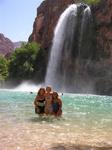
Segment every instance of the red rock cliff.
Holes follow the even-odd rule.
[[[97,37],[96,35],[97,45],[97,49],[99,53],[104,55],[108,57],[111,57],[112,55],[112,0],[102,0],[101,5],[100,3],[99,7],[96,7],[98,8],[94,10],[94,12],[96,23],[96,32],[97,34],[96,33]]]
[[[14,46],[12,41],[9,39],[5,37],[4,36],[4,35],[0,33],[0,54],[5,55],[3,56],[9,55],[12,51],[13,49],[14,51]]]
[[[37,10],[37,16],[34,23],[33,27],[33,31],[30,37],[29,36],[29,41],[35,41],[41,44],[43,46],[41,47],[47,48],[49,47],[52,41],[54,28],[55,28],[58,19],[61,14],[68,6],[69,5],[75,2],[77,0],[45,0],[47,1],[43,1],[39,8]],[[97,37],[96,35],[97,44],[97,48],[100,54],[101,53],[105,53],[105,54],[110,56],[112,52],[112,0],[102,0],[100,5],[96,8],[94,8],[93,12],[95,17],[96,23],[96,29]]]
[[[112,95],[112,46],[112,0],[101,0],[100,4],[96,6],[93,6],[92,9],[94,20],[95,29],[94,32],[95,42],[93,45],[96,54],[95,55],[95,59],[89,64],[89,68],[87,71],[90,76],[93,77],[95,88],[97,94],[101,94]],[[30,37],[29,36],[29,41],[35,41],[41,44],[43,48],[49,48],[51,45],[53,36],[53,32],[56,25],[59,17],[64,10],[71,4],[77,1],[75,0],[45,0],[47,1],[43,1],[43,2],[37,10],[37,16],[34,23],[33,30],[33,31]]]
[[[47,1],[43,1],[39,8],[37,10],[37,16],[34,23],[33,27],[33,31],[30,37],[29,36],[29,41],[35,41],[41,44],[43,46],[41,47],[47,48],[49,47],[52,41],[53,36],[53,32],[55,27],[57,23],[57,21],[59,18],[59,17],[61,14],[68,6],[69,5],[75,2],[73,1],[75,0],[45,0]]]

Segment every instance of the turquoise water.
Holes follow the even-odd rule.
[[[19,149],[25,149],[30,146],[32,150],[35,146],[35,142],[39,148],[42,143],[49,145],[53,143],[67,143],[67,142],[83,144],[84,143],[91,145],[99,145],[104,144],[112,146],[112,97],[106,96],[85,95],[65,94],[61,97],[63,104],[63,117],[58,119],[50,117],[39,118],[34,112],[34,108],[33,103],[36,93],[31,94],[30,92],[26,92],[2,91],[1,89],[0,94],[0,128],[2,132],[0,134],[0,138],[3,141],[0,143],[0,147],[4,147],[4,150],[8,148],[8,150]],[[25,141],[30,140],[29,144]],[[16,140],[14,137],[16,133]],[[52,139],[55,138],[55,140]],[[4,138],[5,135],[5,140]],[[43,141],[44,138],[44,143]]]

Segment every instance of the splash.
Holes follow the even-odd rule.
[[[40,89],[38,88],[41,88],[42,85],[38,85],[28,82],[24,82],[18,86],[14,89],[12,90],[17,91],[22,91],[25,92],[23,91],[28,92],[36,92]]]

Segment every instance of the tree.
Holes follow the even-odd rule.
[[[48,60],[48,52],[47,54],[45,49],[40,49],[40,50],[37,56],[36,57],[36,58],[34,62],[34,79],[37,80],[38,78],[38,81],[42,81],[40,82],[44,81],[45,75],[46,73],[46,69],[48,61],[47,58]]]
[[[10,59],[9,70],[9,78],[17,79],[18,80],[25,79],[29,79],[33,78],[34,74],[33,75],[34,71],[34,63],[38,54],[40,50],[40,45],[37,44],[33,42],[33,43],[22,44],[21,48],[17,48],[12,54]]]
[[[4,56],[0,55],[0,81],[5,81],[3,80],[7,79],[8,75],[8,62],[6,58]]]

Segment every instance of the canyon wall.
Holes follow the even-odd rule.
[[[73,1],[75,0],[45,0],[47,1],[43,1],[41,5],[37,9],[37,14],[33,27],[33,31],[30,37],[29,36],[29,41],[35,41],[41,44],[43,48],[49,48],[50,44],[51,46],[53,36],[53,32],[59,18],[59,17],[62,13],[68,6],[69,5],[75,2]]]
[[[4,35],[0,33],[0,54],[1,54],[5,56],[11,55],[9,54],[14,50],[14,46],[12,41],[4,36]]]
[[[29,41],[35,41],[41,44],[43,48],[49,48],[50,44],[51,46],[53,36],[53,32],[59,18],[59,17],[64,10],[71,4],[76,2],[76,0],[46,0],[45,2],[44,0],[40,6],[37,10],[37,14],[33,27],[33,31],[30,37],[29,36]],[[93,9],[92,9],[94,17],[95,24],[96,36],[97,46],[98,54],[103,56],[103,54],[106,56],[111,56],[112,46],[112,1],[110,0],[102,0],[100,4],[97,6],[93,6]]]
[[[95,94],[101,94],[112,95],[112,0],[101,0],[101,2],[97,5],[91,5],[92,15],[93,13],[94,28],[94,32],[93,37],[94,35],[94,41],[93,45],[95,53],[94,59],[89,63],[85,69],[86,69],[89,75],[90,76],[91,76],[94,83]],[[50,49],[52,42],[54,29],[61,14],[70,4],[78,2],[75,0],[44,0],[40,6],[37,10],[37,14],[33,27],[33,31],[29,39],[30,42],[34,41],[41,44],[42,48],[46,49]]]

